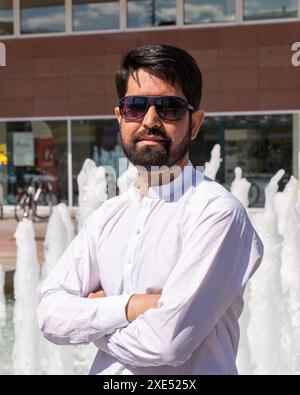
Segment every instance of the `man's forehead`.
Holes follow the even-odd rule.
[[[147,70],[140,68],[142,69],[134,70],[130,77],[133,81],[140,86],[141,84],[149,82],[159,85],[160,83],[164,83],[168,82],[166,79],[166,78],[156,76],[152,73]]]
[[[171,92],[175,92],[182,91],[178,83],[173,84],[162,77],[164,76],[159,77],[148,71],[143,69],[138,69],[131,74],[129,78],[127,88],[129,90],[133,88],[137,88],[141,89],[142,88],[148,89],[166,90]]]

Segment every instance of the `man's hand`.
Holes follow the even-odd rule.
[[[102,290],[94,293],[90,293],[88,296],[88,298],[97,298],[106,297],[106,295],[104,291],[105,290]]]
[[[127,320],[130,322],[134,321],[137,317],[144,313],[148,310],[152,308],[157,308],[157,304],[160,297],[161,297],[161,293],[156,293],[158,294],[136,294],[132,295],[127,304],[125,309]]]
[[[152,308],[157,308],[157,304],[160,297],[162,293],[156,293],[154,294],[135,294],[131,296],[125,308],[126,317],[129,322],[133,321],[139,316],[144,313],[148,310]],[[87,298],[99,298],[106,297],[105,291],[101,290],[94,293],[90,293]]]

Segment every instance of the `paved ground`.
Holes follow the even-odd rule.
[[[14,270],[16,261],[16,245],[14,237],[15,229],[16,231],[17,221],[14,219],[5,219],[0,221],[0,264],[2,264],[4,271],[9,271]],[[43,245],[47,224],[47,222],[41,222],[39,223],[34,223],[35,237],[37,245],[38,254],[38,258],[41,263],[44,256]]]
[[[17,222],[14,217],[14,208],[6,205],[5,212],[5,219],[0,220],[0,262],[5,272],[5,294],[11,294],[13,290],[13,278],[16,262],[17,250],[14,235],[17,226]],[[35,238],[37,247],[38,259],[39,263],[42,264],[44,259],[44,245],[43,245],[48,223],[47,221],[42,221],[38,222],[34,222]],[[75,214],[76,210],[72,209],[72,216],[74,220],[75,229],[77,225],[75,218]]]
[[[13,218],[7,218],[0,221],[0,262],[5,272],[5,293],[8,294],[12,293],[13,285],[13,276],[15,268],[17,251],[16,246],[14,235],[17,225],[17,221]],[[37,246],[38,258],[39,262],[42,263],[44,258],[44,249],[43,244],[47,226],[47,222],[41,222],[37,223],[34,223],[35,237]]]

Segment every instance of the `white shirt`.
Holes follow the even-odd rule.
[[[109,199],[87,219],[84,227],[68,248],[42,287],[38,312],[40,326],[46,338],[58,344],[94,342],[99,349],[91,370],[91,374],[177,375],[222,374],[237,374],[235,360],[238,348],[239,332],[238,320],[243,308],[243,291],[248,280],[261,262],[264,247],[252,226],[243,207],[235,197],[219,184],[204,177],[190,163],[172,183],[157,187],[150,187],[148,197],[142,198],[139,189],[133,186],[125,194]],[[157,309],[150,309],[131,323],[126,320],[125,307],[131,295],[137,293],[155,293],[163,288]],[[108,297],[88,300],[87,295],[102,287]]]

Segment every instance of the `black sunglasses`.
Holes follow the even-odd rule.
[[[121,116],[127,121],[135,121],[140,119],[144,117],[148,110],[151,105],[155,106],[156,111],[161,119],[169,121],[175,121],[182,120],[186,114],[187,110],[194,111],[194,107],[188,104],[185,100],[180,97],[174,96],[126,96],[121,98],[119,102],[119,107]]]

